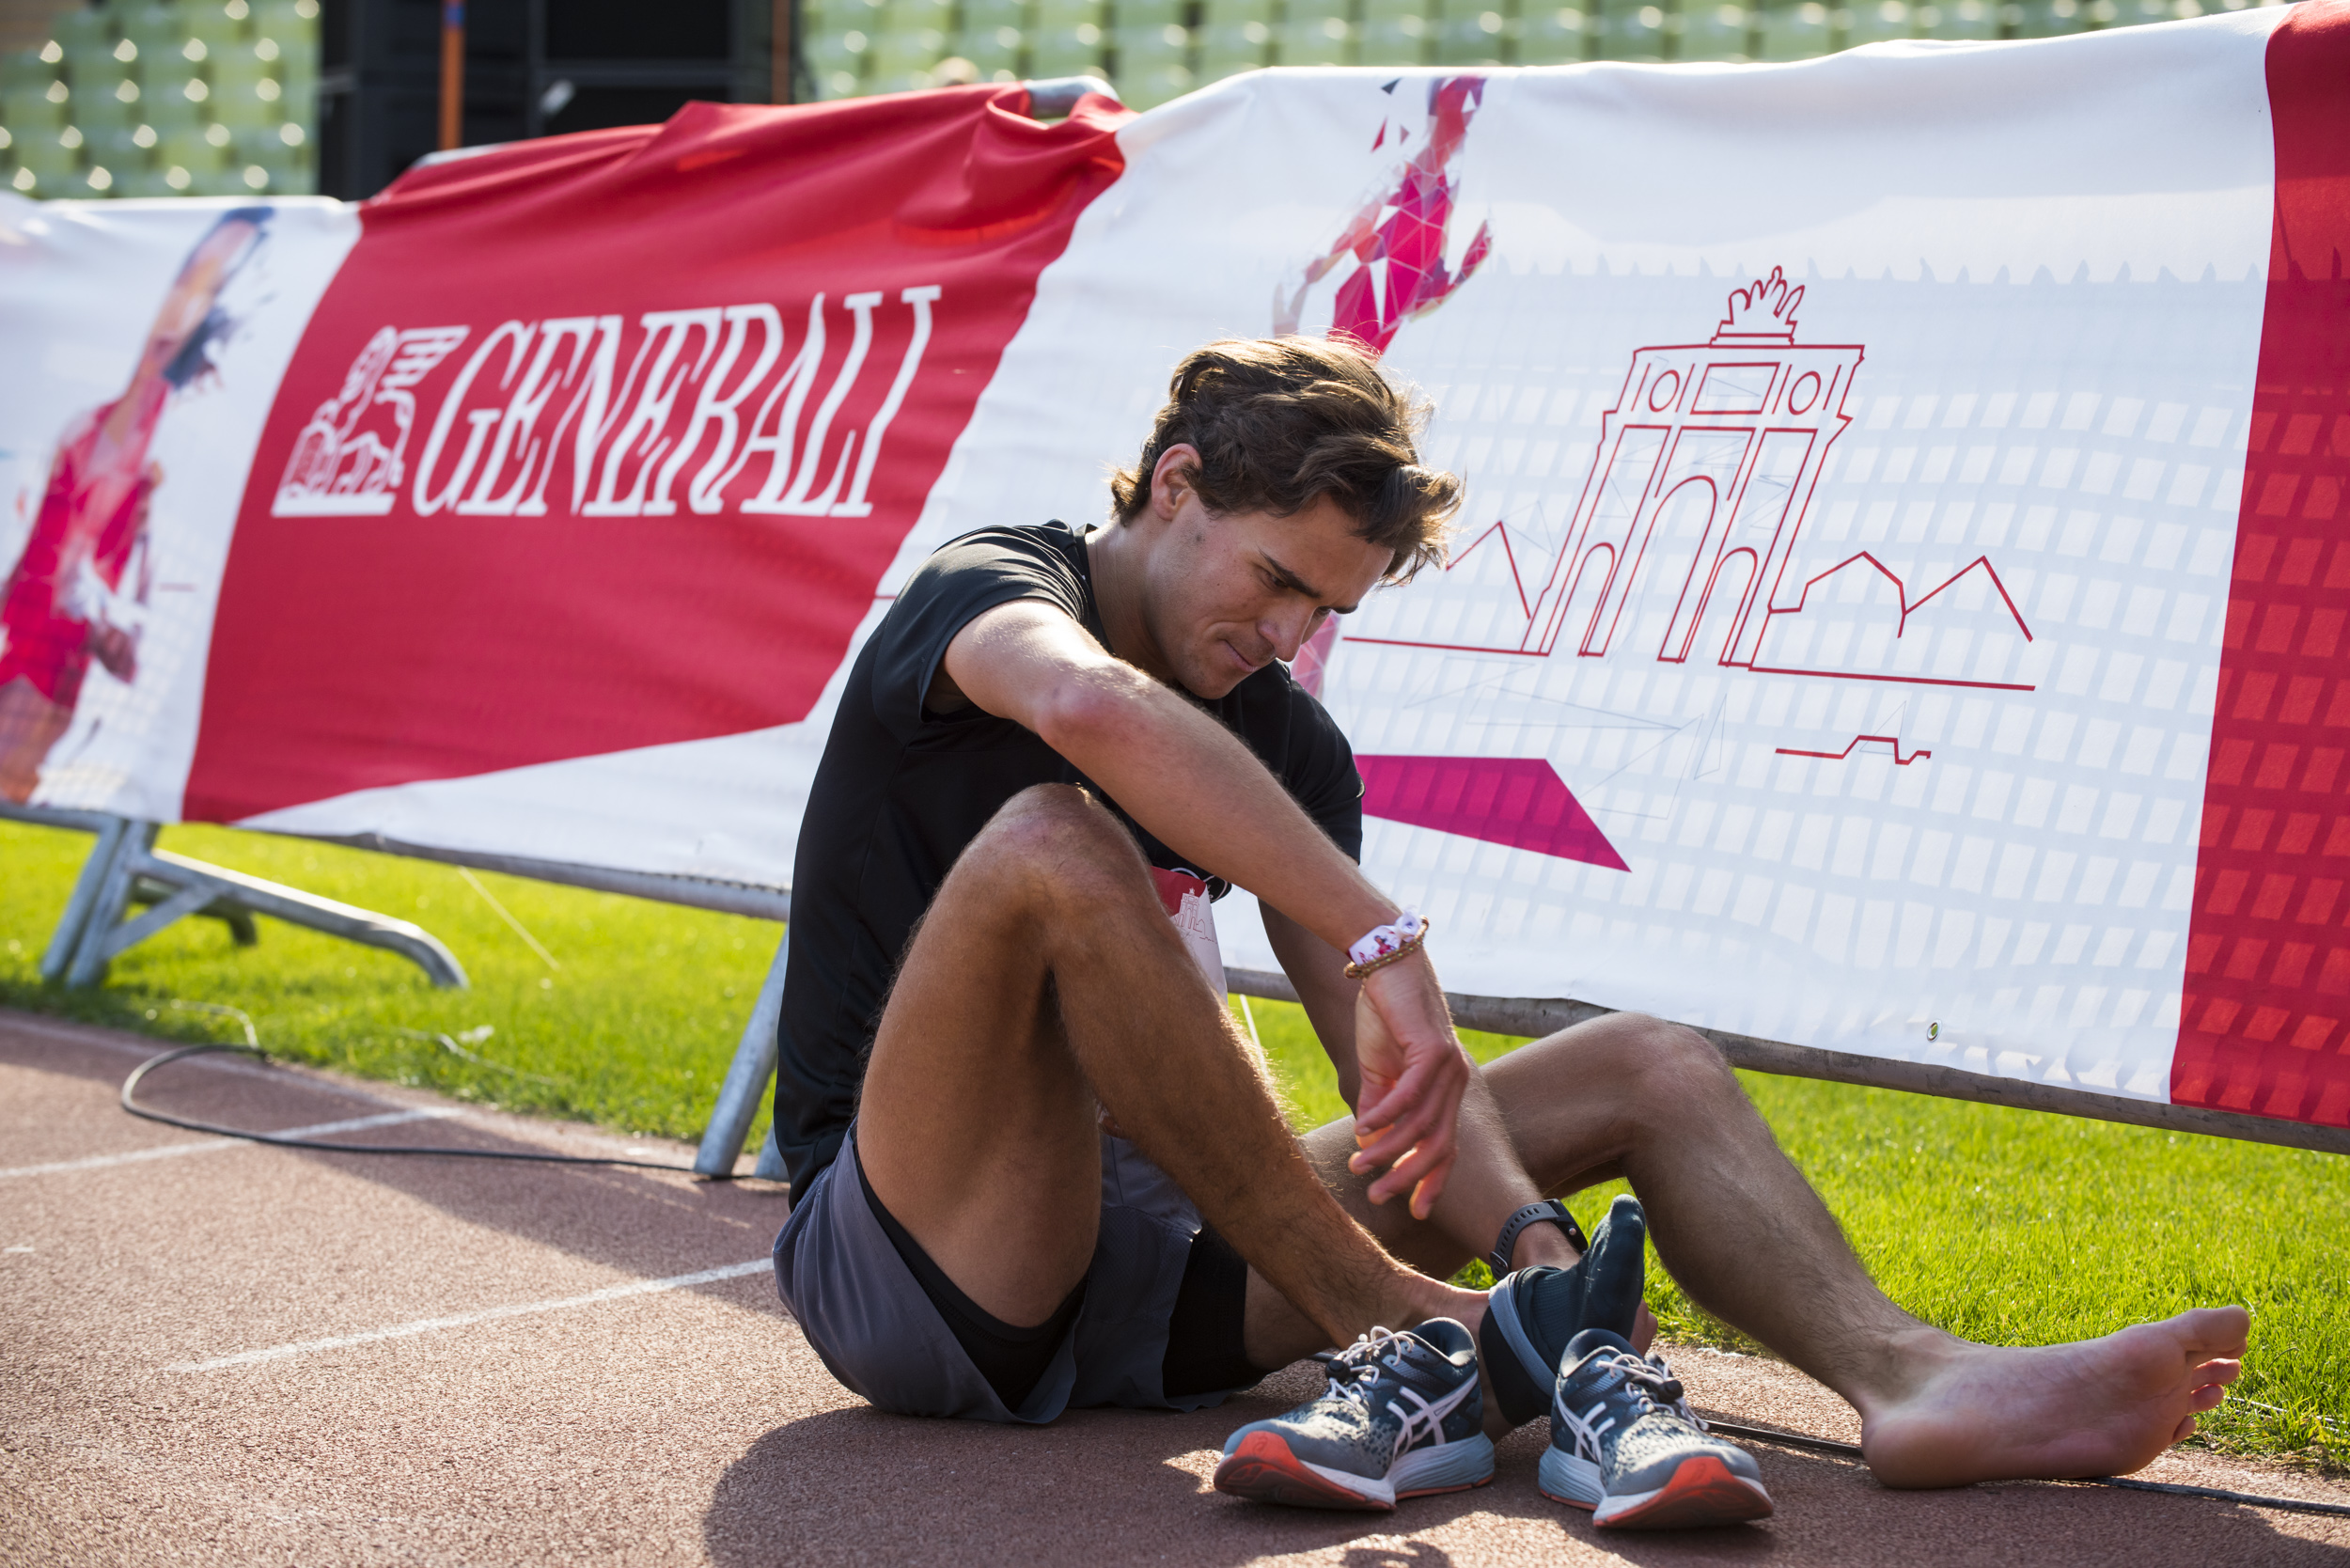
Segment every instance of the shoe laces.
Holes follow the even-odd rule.
[[[1667,1402],[1666,1407],[1673,1414],[1687,1421],[1701,1432],[1711,1431],[1704,1419],[1697,1415],[1688,1403],[1684,1388],[1673,1374],[1668,1365],[1661,1356],[1653,1355],[1646,1359],[1662,1379],[1657,1386],[1657,1397]]]
[[[1331,1391],[1368,1412],[1371,1395],[1384,1367],[1402,1371],[1396,1355],[1416,1341],[1413,1336],[1377,1325],[1342,1351],[1324,1353],[1315,1358],[1325,1368]],[[1400,1377],[1383,1407],[1400,1422],[1399,1440],[1402,1449],[1443,1440],[1443,1422],[1477,1388],[1473,1379],[1461,1384],[1449,1394],[1433,1402]]]
[[[1599,1365],[1622,1378],[1627,1391],[1647,1409],[1673,1415],[1705,1431],[1704,1424],[1686,1403],[1685,1389],[1661,1357],[1644,1358],[1629,1351],[1609,1351]]]
[[[1375,1326],[1343,1350],[1323,1353],[1315,1357],[1324,1368],[1332,1390],[1356,1404],[1365,1404],[1369,1388],[1377,1381],[1382,1360],[1391,1362],[1392,1356],[1407,1340],[1407,1336],[1382,1326]]]

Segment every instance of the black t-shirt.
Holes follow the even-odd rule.
[[[1033,598],[1060,607],[1106,646],[1082,536],[1058,524],[982,529],[947,543],[915,574],[856,657],[807,804],[795,862],[789,952],[779,1027],[775,1123],[780,1150],[797,1191],[835,1159],[854,1111],[868,1047],[906,941],[958,855],[1011,795],[1039,783],[1084,783],[1114,810],[1117,805],[1028,729],[970,706],[942,715],[925,711],[924,700],[952,638],[976,617],[998,604]],[[1193,700],[1236,733],[1348,856],[1360,857],[1362,788],[1348,744],[1323,708],[1277,661],[1247,678],[1219,701]],[[1120,812],[1152,865],[1172,870],[1185,863]]]

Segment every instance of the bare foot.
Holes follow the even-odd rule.
[[[2101,1339],[2042,1348],[2003,1348],[1976,1345],[1928,1330],[1934,1340],[1910,1346],[1919,1375],[1908,1394],[1863,1405],[1863,1450],[1877,1480],[1891,1487],[1940,1487],[1998,1479],[2057,1479],[2127,1474],[2195,1431],[2194,1414],[2215,1407],[2239,1373],[2250,1319],[2242,1307],[2191,1309],[2162,1322],[2137,1325]]]

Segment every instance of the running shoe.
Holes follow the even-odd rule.
[[[1498,1409],[1512,1428],[1536,1419],[1547,1410],[1568,1342],[1584,1329],[1600,1328],[1629,1341],[1643,1294],[1645,1216],[1637,1200],[1627,1194],[1619,1196],[1591,1236],[1590,1250],[1571,1268],[1529,1267],[1507,1275],[1491,1289],[1486,1317],[1479,1331],[1479,1345]]]
[[[1494,1447],[1482,1431],[1483,1413],[1474,1340],[1463,1324],[1438,1317],[1402,1334],[1377,1327],[1345,1350],[1321,1356],[1329,1379],[1323,1395],[1278,1417],[1243,1426],[1228,1439],[1214,1482],[1219,1490],[1258,1500],[1314,1508],[1388,1511],[1398,1498],[1466,1489],[1487,1483],[1495,1474]]]
[[[1596,1527],[1622,1529],[1677,1529],[1731,1524],[1770,1515],[1774,1509],[1751,1455],[1708,1433],[1687,1405],[1682,1387],[1661,1359],[1643,1359],[1619,1334],[1588,1329],[1574,1338],[1555,1388],[1550,1444],[1539,1466],[1539,1487],[1552,1498],[1593,1512]]]

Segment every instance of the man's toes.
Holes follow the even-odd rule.
[[[2232,1383],[2241,1376],[2242,1362],[2234,1359],[2217,1359],[2207,1362],[2196,1369],[2192,1376],[2196,1384],[2220,1386]]]
[[[2194,1435],[2197,1430],[2197,1422],[2194,1417],[2189,1416],[2183,1419],[2173,1433],[2170,1439],[2171,1445],[2183,1442]]]
[[[2182,1315],[2181,1322],[2199,1356],[2208,1359],[2240,1357],[2248,1344],[2249,1312],[2240,1305],[2223,1308],[2192,1309]]]
[[[2225,1390],[2222,1387],[2208,1385],[2195,1389],[2191,1402],[2192,1408],[2197,1411],[2205,1411],[2215,1408],[2225,1400]]]

